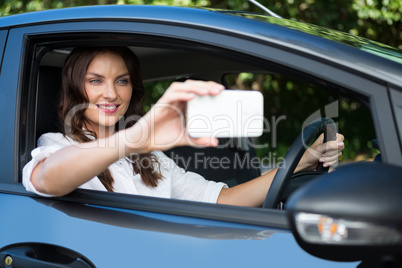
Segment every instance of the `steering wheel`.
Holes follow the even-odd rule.
[[[296,167],[307,148],[310,143],[316,135],[324,130],[324,143],[328,141],[336,140],[337,127],[334,121],[330,118],[321,118],[314,121],[305,128],[296,139],[291,146],[284,159],[279,167],[270,187],[263,205],[263,208],[277,208],[281,197],[285,189],[291,178]],[[329,167],[324,168],[322,163],[318,163],[317,172],[323,173],[324,172],[328,172]]]

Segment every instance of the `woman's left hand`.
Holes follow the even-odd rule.
[[[324,137],[322,133],[313,144],[307,149],[295,170],[297,172],[304,170],[315,170],[319,163],[323,163],[323,167],[328,167],[337,165],[338,160],[342,154],[342,150],[344,149],[344,136],[338,133],[336,141],[330,141],[323,143]]]

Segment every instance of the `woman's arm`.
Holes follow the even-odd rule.
[[[270,186],[276,173],[277,169],[275,169],[259,177],[244,183],[235,186],[230,188],[222,188],[217,203],[222,204],[240,206],[257,207],[261,207],[264,201]]]
[[[42,193],[60,196],[67,194],[107,169],[112,163],[131,154],[147,153],[155,150],[168,149],[180,145],[207,146],[217,146],[217,139],[205,138],[194,139],[187,135],[183,122],[185,103],[196,95],[217,95],[225,88],[221,85],[214,82],[208,82],[188,80],[182,83],[172,83],[165,93],[146,115],[141,118],[134,126],[118,132],[107,138],[65,147],[54,153],[40,163],[34,168],[30,179],[35,189]]]
[[[265,199],[274,177],[278,169],[275,169],[257,178],[239,185],[229,188],[223,188],[218,198],[217,203],[222,204],[242,206],[261,207]],[[334,165],[342,154],[341,152],[344,148],[343,135],[337,133],[337,141],[331,141],[323,144],[323,135],[320,136],[310,147],[304,154],[294,172],[305,170],[315,170],[319,161],[323,163],[325,167]]]
[[[125,144],[124,137],[125,131],[121,131],[107,138],[84,143],[76,144],[60,149],[36,165],[31,174],[31,181],[36,190],[42,193],[49,194],[57,196],[61,196],[69,193],[78,187],[104,171],[107,167],[121,158],[125,157],[128,152],[125,148]]]

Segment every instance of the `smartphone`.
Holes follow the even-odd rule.
[[[262,135],[263,131],[263,96],[259,91],[241,90],[236,90],[228,89],[215,96],[197,96],[187,103],[186,120],[186,128],[189,135],[194,138],[205,137],[215,137],[219,138],[228,137],[257,137]]]

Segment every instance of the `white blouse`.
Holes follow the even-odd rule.
[[[153,153],[157,158],[160,164],[160,170],[163,177],[158,183],[157,187],[146,186],[139,174],[135,174],[131,163],[125,158],[121,159],[109,166],[109,168],[114,180],[114,192],[168,198],[216,203],[219,195],[222,188],[227,188],[226,184],[220,182],[208,181],[198,174],[191,172],[186,172],[175,164],[175,162],[159,151],[154,151]],[[26,164],[23,170],[23,184],[28,191],[47,197],[54,197],[51,195],[42,193],[36,190],[30,179],[33,170],[38,163],[45,159],[53,153],[63,148],[78,143],[70,138],[65,137],[60,133],[46,133],[39,138],[38,143],[38,147],[31,152],[32,160]],[[98,178],[99,177],[95,177],[83,184],[78,188],[96,190],[107,191]]]

